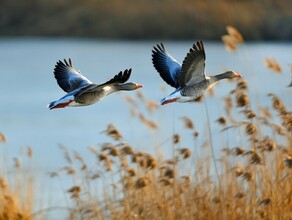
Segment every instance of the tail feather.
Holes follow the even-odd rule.
[[[68,106],[71,102],[73,102],[73,100],[71,101],[66,102],[62,103],[59,103],[55,105],[53,103],[51,106],[51,104],[47,107],[51,110],[57,108],[64,108]]]
[[[74,101],[74,96],[66,96],[56,101],[54,101],[50,103],[49,103],[47,107],[51,110],[57,108],[62,108],[67,107],[70,103]]]

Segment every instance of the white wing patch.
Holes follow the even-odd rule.
[[[107,86],[103,87],[104,92],[105,91],[107,91],[111,90],[111,86]]]

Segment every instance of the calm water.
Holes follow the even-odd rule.
[[[50,200],[52,204],[57,201],[61,203],[63,195],[59,195],[60,185],[47,182],[46,172],[56,170],[66,164],[58,145],[61,144],[82,154],[90,162],[88,146],[95,146],[112,140],[99,132],[104,130],[109,123],[115,124],[120,130],[125,140],[137,149],[152,153],[156,151],[155,147],[176,133],[187,133],[183,139],[183,145],[187,146],[193,144],[191,132],[184,129],[180,117],[187,116],[193,120],[199,133],[207,134],[207,124],[204,104],[172,104],[161,107],[154,115],[148,115],[142,102],[135,108],[159,123],[160,129],[156,131],[149,130],[135,118],[131,116],[128,103],[123,100],[124,94],[136,98],[136,93],[126,92],[112,95],[95,105],[81,108],[67,108],[50,111],[45,107],[49,102],[61,97],[65,94],[58,86],[53,76],[54,65],[60,59],[71,58],[74,66],[93,82],[101,83],[109,79],[121,70],[132,67],[133,71],[130,80],[143,84],[144,88],[140,91],[149,99],[158,101],[173,90],[168,85],[166,91],[161,90],[161,85],[165,85],[154,69],[151,62],[151,49],[157,42],[104,41],[61,39],[0,39],[0,69],[1,73],[0,88],[0,131],[7,137],[7,145],[0,145],[5,155],[5,169],[13,164],[13,157],[23,158],[23,152],[27,146],[31,146],[34,154],[33,166],[50,189]],[[236,53],[226,53],[223,43],[205,42],[205,48],[207,56],[207,74],[218,74],[225,69],[230,69],[239,71],[249,83],[252,105],[255,109],[257,105],[270,106],[269,98],[265,94],[272,92],[284,99],[287,106],[291,111],[292,103],[291,99],[292,89],[286,87],[291,81],[290,65],[292,64],[292,43],[248,43]],[[223,98],[236,85],[225,81],[215,86],[215,97],[207,97],[207,101],[215,147],[220,150],[225,143],[220,140],[220,127],[214,122],[219,116],[224,115],[224,105]],[[170,42],[164,42],[168,50],[178,61],[182,61],[193,42]],[[283,74],[276,74],[265,68],[263,60],[267,57],[275,57],[283,68]],[[171,145],[169,141],[159,147],[166,155],[170,153]],[[238,136],[233,139],[235,145],[243,144]],[[199,143],[206,140],[202,138]]]

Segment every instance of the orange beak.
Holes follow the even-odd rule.
[[[143,87],[142,84],[136,84],[136,88],[139,89],[137,88],[142,88]]]
[[[234,71],[235,77],[241,77],[243,76],[239,73]]]

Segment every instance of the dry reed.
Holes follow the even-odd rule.
[[[212,156],[209,152],[210,140],[195,130],[195,124],[188,116],[180,117],[185,128],[189,130],[193,136],[194,146],[198,147],[197,142],[200,141],[202,154],[198,155],[189,148],[183,146],[186,134],[171,134],[169,138],[170,145],[174,146],[173,158],[163,158],[162,154],[154,155],[140,151],[126,143],[120,130],[111,123],[102,133],[113,139],[113,143],[104,143],[97,147],[89,147],[89,157],[84,157],[76,152],[71,152],[68,148],[61,146],[67,164],[58,170],[47,173],[52,178],[61,179],[64,174],[74,178],[72,184],[63,191],[71,197],[72,206],[68,207],[69,211],[68,219],[131,219],[226,219],[291,219],[292,196],[292,112],[276,94],[268,94],[271,98],[270,107],[260,107],[252,110],[248,91],[249,87],[246,81],[241,80],[237,83],[236,87],[225,99],[225,115],[218,117],[216,121],[228,133],[226,141],[222,139],[222,143],[228,142],[234,133],[240,133],[240,144],[224,148],[222,154],[217,157],[219,174],[217,180],[212,169]],[[22,194],[17,190],[13,190],[13,185],[0,172],[0,220],[33,219],[31,200],[32,194]],[[132,107],[133,116],[149,129],[158,130],[158,123],[150,117],[159,108],[156,102],[147,99],[142,93],[138,92],[135,99],[127,96],[123,99]],[[238,49],[238,45],[244,42],[242,35],[234,27],[226,26],[228,34],[222,37],[227,49],[234,51]],[[24,167],[18,158],[14,158],[14,169],[17,173]],[[269,61],[267,65],[275,71],[280,71],[276,64]],[[93,166],[88,164],[87,160],[90,156],[94,158],[95,162]],[[32,158],[32,148],[27,147],[27,157]],[[6,143],[5,136],[0,132],[0,142]],[[139,109],[141,102],[145,108],[146,113]],[[21,182],[24,189],[30,186],[25,182]],[[76,164],[82,168],[77,170]],[[267,127],[271,132],[267,132]]]

